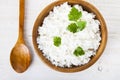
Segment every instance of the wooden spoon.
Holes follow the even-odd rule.
[[[10,59],[11,64],[13,68],[16,72],[21,73],[25,71],[29,66],[31,61],[31,58],[30,53],[26,45],[25,44],[24,38],[23,33],[24,35],[23,31],[24,27],[24,3],[25,1],[24,0],[20,0],[20,4],[19,15],[19,34],[17,42],[11,52]]]

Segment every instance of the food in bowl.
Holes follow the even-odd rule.
[[[54,2],[45,7],[42,11],[38,16],[34,24],[32,36],[33,44],[36,51],[36,52],[43,62],[53,69],[62,72],[66,72],[70,73],[71,72],[76,72],[84,70],[88,68],[96,62],[102,54],[105,48],[107,41],[107,31],[106,24],[103,17],[99,11],[91,4],[87,2],[84,0],[58,0]],[[90,27],[91,26],[89,24],[95,22],[96,26],[96,28]],[[54,8],[56,8],[58,10],[62,5],[62,7],[59,11],[59,12],[54,12]],[[67,9],[66,11],[65,5],[69,7]],[[91,47],[94,46],[93,48],[89,48],[91,44]],[[48,53],[48,49],[50,52],[52,53]],[[53,17],[57,15],[58,17]],[[93,41],[93,44],[91,43],[89,43]],[[92,27],[93,24],[91,24]],[[65,51],[66,53],[66,54],[64,53]],[[60,13],[62,12],[63,14]],[[86,15],[88,16],[83,16]],[[45,24],[48,23],[50,24]],[[39,42],[42,41],[44,42]],[[95,41],[94,39],[95,37]],[[83,43],[84,41],[84,45]],[[52,59],[51,57],[52,55]]]
[[[43,23],[43,24],[39,26],[38,31],[39,36],[37,36],[37,40],[38,48],[43,52],[43,56],[47,58],[53,65],[60,67],[70,68],[74,66],[79,66],[87,64],[91,59],[91,57],[95,56],[98,49],[100,45],[101,39],[100,25],[101,25],[98,19],[94,18],[97,16],[93,13],[91,13],[83,9],[82,6],[76,4],[72,6],[66,2],[58,6],[55,6],[52,11],[50,11],[48,15],[44,18]]]

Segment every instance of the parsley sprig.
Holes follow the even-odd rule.
[[[85,27],[87,23],[86,21],[79,21],[75,24],[77,24],[79,30],[82,31]]]
[[[82,12],[77,9],[74,7],[73,6],[69,14],[68,13],[68,17],[70,21],[74,21],[74,22],[68,25],[67,29],[71,32],[76,33],[78,31],[82,31],[86,26],[87,22],[85,21],[79,20],[82,16]]]
[[[54,44],[57,48],[58,47],[61,45],[61,38],[57,36],[56,35],[53,39]]]
[[[78,11],[79,10],[74,7],[73,6],[69,14],[68,15],[70,21],[77,21],[82,15],[82,13]]]
[[[74,33],[77,32],[77,28],[78,28],[76,24],[74,23],[70,23],[72,24],[69,24],[67,28],[69,31]]]
[[[78,57],[79,56],[81,56],[85,54],[84,50],[79,46],[74,50],[74,53],[73,54]]]

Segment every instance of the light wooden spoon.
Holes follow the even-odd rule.
[[[22,0],[19,0],[20,2],[19,17],[19,34],[17,42],[11,52],[10,58],[10,62],[13,68],[16,72],[21,73],[25,71],[29,66],[31,61],[31,58],[30,53],[26,45],[25,46],[24,35],[23,37],[24,33],[23,34],[24,30],[23,32],[24,26],[24,2],[26,1]]]

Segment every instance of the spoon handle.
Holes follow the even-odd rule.
[[[19,35],[18,39],[20,42],[24,42],[23,37],[23,33],[24,35],[23,31],[24,33],[24,12],[25,2],[24,4],[25,0],[19,0],[20,4],[19,5]]]

